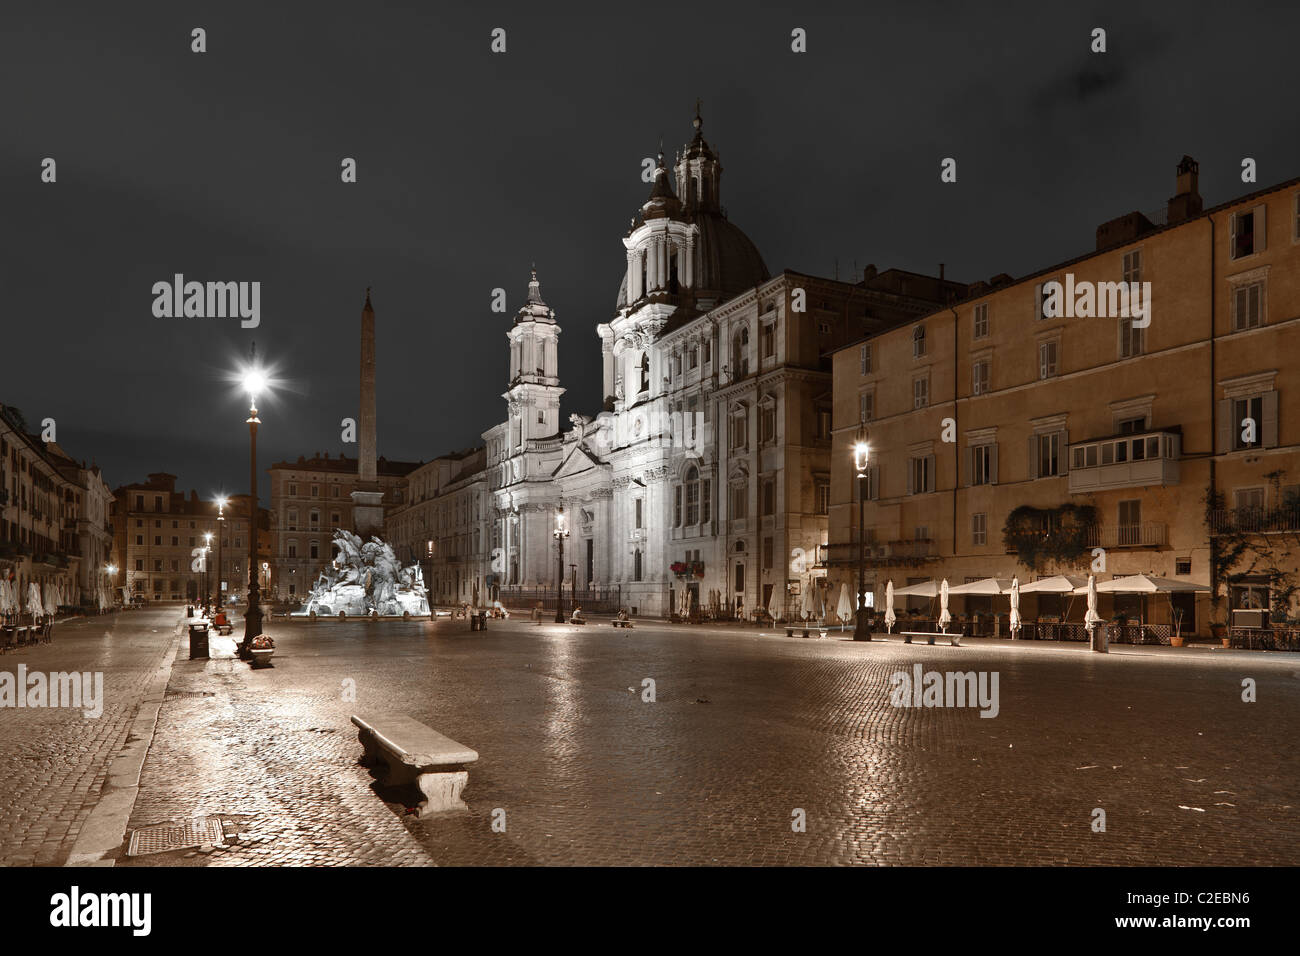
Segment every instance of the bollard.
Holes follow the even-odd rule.
[[[1095,652],[1100,653],[1108,653],[1109,635],[1109,626],[1103,624],[1096,626],[1091,629],[1090,640],[1091,649]]]

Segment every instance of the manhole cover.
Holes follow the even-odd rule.
[[[220,816],[208,816],[177,825],[164,824],[142,828],[131,833],[127,856],[139,856],[204,845],[224,845],[224,836]]]
[[[209,691],[169,691],[166,695],[166,699],[191,698],[209,698],[215,696],[215,692]]]

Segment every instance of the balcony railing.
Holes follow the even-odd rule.
[[[1295,506],[1268,509],[1251,507],[1213,510],[1209,516],[1210,529],[1212,533],[1218,535],[1242,532],[1263,533],[1276,533],[1300,531],[1300,507]]]
[[[934,541],[929,539],[909,539],[884,542],[867,541],[865,548],[865,564],[869,567],[904,565],[919,565],[937,557]],[[833,543],[826,547],[825,566],[855,566],[859,560],[859,548],[856,542],[846,543]],[[819,549],[819,558],[822,553]]]
[[[1086,537],[1087,547],[1120,548],[1162,547],[1167,544],[1167,527],[1164,523],[1146,522],[1145,523],[1102,525],[1091,528]]]

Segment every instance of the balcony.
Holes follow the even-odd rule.
[[[1068,491],[1073,494],[1137,487],[1175,485],[1179,483],[1179,459],[1181,452],[1181,436],[1178,432],[1162,431],[1120,436],[1070,445],[1068,449],[1070,468],[1068,475]]]
[[[919,566],[937,557],[935,542],[930,539],[908,539],[883,542],[868,540],[865,547],[865,563],[867,567],[904,566]],[[818,549],[818,566],[856,566],[859,559],[859,548],[856,542],[846,543],[833,543],[827,546],[825,551]]]
[[[1086,536],[1087,547],[1101,547],[1107,549],[1130,548],[1161,548],[1167,546],[1167,525],[1156,522],[1104,525],[1091,527]]]
[[[1213,510],[1209,516],[1210,533],[1217,535],[1240,533],[1280,533],[1300,531],[1300,506],[1293,505],[1270,509],[1251,507]]]

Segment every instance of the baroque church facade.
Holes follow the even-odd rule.
[[[483,433],[490,533],[490,591],[575,584],[580,588],[619,586],[621,603],[642,615],[665,615],[681,607],[684,589],[695,606],[712,603],[741,616],[777,601],[797,603],[799,589],[823,582],[830,496],[831,396],[830,351],[848,341],[932,311],[957,284],[901,271],[867,269],[859,283],[843,282],[786,271],[773,277],[754,243],[726,217],[721,201],[721,165],[696,116],[694,137],[669,168],[660,153],[649,194],[622,240],[626,262],[612,318],[596,327],[601,346],[603,401],[600,413],[560,419],[559,326],[534,270],[525,301],[509,330],[508,419]],[[567,532],[560,569],[556,530]]]

